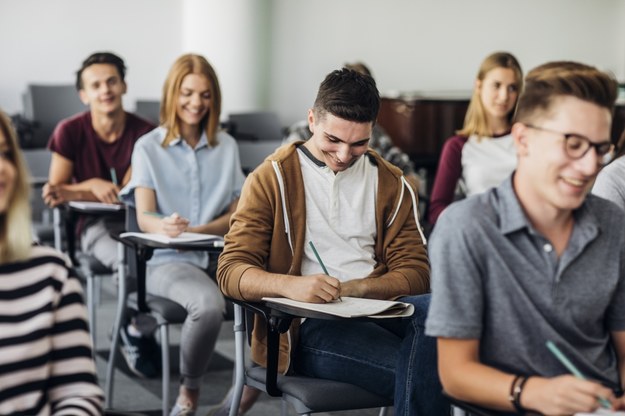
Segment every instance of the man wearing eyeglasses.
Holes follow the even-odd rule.
[[[619,398],[625,374],[625,214],[612,203],[588,194],[599,171],[612,158],[614,147],[609,139],[617,85],[613,77],[589,66],[571,62],[553,62],[538,67],[527,75],[524,90],[519,101],[512,132],[517,147],[518,165],[512,176],[498,187],[450,206],[439,219],[430,241],[432,299],[425,334],[437,337],[440,378],[447,393],[461,400],[506,412],[521,413],[528,411],[559,415],[594,411],[600,407],[625,408],[625,400]]]

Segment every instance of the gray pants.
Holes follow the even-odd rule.
[[[225,301],[216,283],[206,272],[195,266],[187,263],[178,262],[148,267],[147,276],[147,291],[152,294],[170,299],[180,304],[187,310],[188,314],[182,328],[180,347],[180,371],[182,378],[182,384],[189,389],[199,389],[203,375],[206,370],[215,345],[222,322],[225,308]]]
[[[107,227],[104,219],[102,218],[91,224],[86,227],[81,236],[81,247],[83,252],[93,256],[105,266],[116,272],[119,262],[117,248],[118,242],[113,239],[110,235],[111,229]]]

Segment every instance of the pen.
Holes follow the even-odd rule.
[[[551,340],[546,342],[546,345],[550,351],[574,376],[582,380],[586,380],[586,378],[574,365],[564,354]],[[599,396],[598,401],[600,402],[601,406],[607,409],[611,409],[612,405],[606,398]]]
[[[157,212],[147,211],[143,211],[143,214],[160,218],[163,218],[167,216],[165,215]]]
[[[111,179],[113,184],[116,186],[118,185],[117,177],[115,169],[112,167],[111,166],[110,171]]]
[[[312,241],[309,241],[309,244],[312,249],[315,256],[318,262],[326,275],[330,275],[329,274],[325,266],[316,249]],[[341,301],[342,301],[341,297],[339,296],[338,300]]]

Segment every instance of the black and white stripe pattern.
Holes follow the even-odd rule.
[[[0,266],[0,414],[22,415],[102,415],[103,394],[98,384],[91,352],[92,348],[88,332],[87,315],[83,301],[81,285],[64,258],[51,248],[43,247],[33,247],[31,257],[25,261]]]

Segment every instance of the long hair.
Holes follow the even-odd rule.
[[[473,91],[465,117],[463,128],[455,133],[459,135],[466,136],[476,135],[479,137],[491,136],[493,133],[488,125],[486,113],[480,95],[480,90],[476,87]],[[514,71],[517,82],[517,91],[521,91],[523,84],[523,78],[521,66],[515,57],[511,54],[507,52],[495,52],[484,59],[479,69],[476,80],[483,81],[487,73],[496,68],[508,68]],[[514,107],[508,115],[508,120],[511,124],[514,112]]]
[[[217,133],[219,126],[221,107],[221,92],[217,76],[215,70],[203,56],[192,54],[185,54],[177,59],[170,70],[163,87],[163,95],[160,110],[160,122],[168,131],[163,143],[163,147],[167,146],[172,140],[180,136],[180,120],[178,117],[176,109],[181,87],[184,77],[190,74],[196,74],[203,75],[209,82],[211,86],[211,97],[209,110],[204,118],[200,121],[200,128],[204,130],[207,136],[209,145],[213,147],[217,145]]]
[[[0,133],[5,139],[8,149],[9,162],[15,166],[16,171],[15,184],[13,192],[8,203],[6,211],[0,215],[0,265],[25,259],[29,256],[32,244],[31,212],[29,200],[30,186],[30,177],[22,154],[19,148],[16,134],[9,118],[0,110]]]

